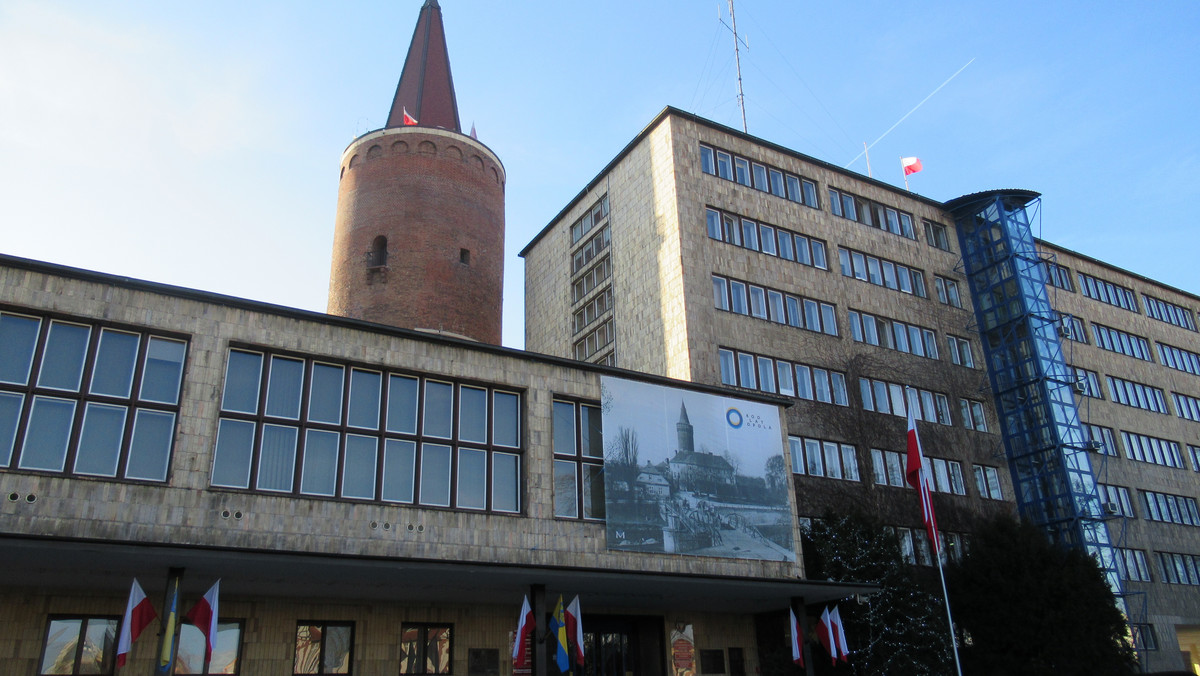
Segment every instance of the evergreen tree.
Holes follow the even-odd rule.
[[[896,536],[871,517],[863,514],[827,515],[823,520],[813,523],[806,533],[810,539],[805,548],[812,554],[807,561],[811,578],[879,584],[882,590],[864,598],[863,603],[849,602],[839,604],[850,650],[850,667],[831,671],[820,646],[813,650],[817,674],[851,671],[856,674],[944,674],[951,668],[951,655],[943,599],[923,591],[914,577],[914,568],[902,560]]]
[[[946,569],[955,620],[964,638],[961,654],[964,672],[976,675],[1023,674],[1028,676],[1086,674],[1096,676],[1120,676],[1135,671],[1135,655],[1126,640],[1126,624],[1100,568],[1092,558],[1078,548],[1067,548],[1051,542],[1039,528],[1009,516],[981,524],[963,561]]]

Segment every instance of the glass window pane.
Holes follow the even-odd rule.
[[[51,619],[47,632],[41,666],[39,674],[70,674],[73,668],[78,642],[82,627],[83,619]]]
[[[84,419],[77,450],[74,469],[74,473],[112,477],[116,476],[127,413],[126,407],[100,404],[91,402],[86,405]]]
[[[555,401],[553,405],[553,418],[554,452],[573,455],[577,453],[575,426],[575,406],[570,402]]]
[[[805,399],[813,400],[812,384],[809,366],[796,364],[796,385],[797,397]]]
[[[139,342],[139,335],[105,329],[101,333],[90,389],[91,393],[125,398],[130,395]]]
[[[211,485],[238,488],[248,488],[255,431],[255,424],[244,421],[221,419],[219,426],[212,473]]]
[[[238,673],[238,658],[241,640],[241,622],[218,622],[216,644],[213,649],[208,672],[212,674],[227,673]],[[175,666],[175,674],[202,674],[205,649],[205,637],[202,630],[191,624],[181,624],[179,642]]]
[[[259,389],[263,356],[260,354],[231,350],[228,359],[222,405],[222,410],[250,413],[257,413]]]
[[[382,377],[382,373],[352,369],[351,374],[349,404],[347,418],[347,422],[350,426],[364,428],[375,429],[379,428],[380,400]]]
[[[393,432],[412,434],[416,433],[418,394],[419,382],[417,378],[396,375],[392,375],[389,379],[387,430]]]
[[[44,470],[60,472],[64,469],[67,446],[69,440],[76,403],[72,401],[41,396],[36,396],[33,401],[20,460],[18,466],[22,469]]]
[[[812,439],[804,439],[805,451],[806,458],[808,462],[807,470],[809,475],[816,476],[824,476],[824,471],[822,451],[820,441]]]
[[[186,342],[150,337],[140,393],[141,400],[174,404],[178,402],[182,372],[186,351]]]
[[[823,450],[827,475],[832,478],[842,478],[840,458],[840,451],[838,445],[832,442],[823,442]]]
[[[458,452],[458,477],[456,502],[458,508],[479,509],[486,509],[486,491],[487,453],[479,450],[460,448]]]
[[[448,383],[426,381],[423,423],[423,431],[425,435],[446,438],[450,438],[452,433],[452,422],[453,386]]]
[[[350,674],[350,662],[352,627],[345,625],[326,625],[325,630],[322,664],[324,674]]]
[[[518,512],[520,508],[519,497],[520,491],[519,456],[507,453],[493,453],[492,458],[493,466],[492,489],[492,509],[497,511]]]
[[[39,319],[8,314],[0,314],[0,344],[5,346],[5,350],[0,350],[0,382],[27,384],[40,325]]]
[[[385,443],[385,455],[384,459],[382,499],[386,501],[391,501],[411,503],[413,499],[416,445],[413,441],[388,439]]]
[[[493,395],[493,418],[492,425],[493,443],[500,446],[520,447],[520,396],[514,393],[495,391]]]
[[[583,495],[584,517],[591,519],[602,519],[606,518],[605,497],[605,485],[602,465],[584,464],[582,468],[583,474]]]
[[[348,498],[374,499],[375,495],[378,445],[378,438],[351,434],[346,436],[345,463],[342,487],[342,496]]]
[[[267,392],[266,415],[295,419],[299,416],[304,366],[304,361],[273,356],[270,361],[270,369]]]
[[[464,386],[459,387],[459,441],[482,443],[487,443],[487,390],[479,388]]]
[[[112,672],[115,660],[116,634],[118,624],[117,620],[98,618],[88,618],[85,623],[84,641],[79,670],[79,674],[107,674]]]
[[[77,391],[79,387],[90,334],[90,327],[52,322],[39,373],[38,386],[62,390]]]
[[[257,489],[290,492],[293,487],[298,432],[297,428],[277,425],[264,425],[258,470]]]
[[[582,445],[581,452],[583,456],[588,457],[603,458],[602,412],[597,406],[580,405],[581,423],[581,439]]]
[[[555,516],[574,518],[578,517],[578,497],[576,477],[577,463],[569,461],[556,460],[554,464],[554,494]]]
[[[340,435],[334,432],[310,429],[306,431],[304,449],[300,491],[305,494],[331,496],[335,495]]]
[[[126,478],[159,481],[165,481],[167,472],[174,429],[175,413],[140,409],[136,412],[129,454],[129,459],[125,474]]]
[[[6,467],[10,464],[23,400],[23,396],[6,392],[0,392],[0,467]]]
[[[314,363],[312,370],[312,380],[310,386],[310,395],[308,417],[309,421],[337,424],[341,423],[344,376],[344,367],[336,365]]]
[[[451,448],[445,445],[437,444],[423,444],[421,454],[420,504],[447,507],[450,503]]]

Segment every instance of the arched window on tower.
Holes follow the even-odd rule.
[[[381,235],[376,237],[373,241],[370,249],[367,253],[367,265],[372,268],[379,267],[386,267],[388,255],[387,248],[387,238]]]

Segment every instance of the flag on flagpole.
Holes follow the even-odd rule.
[[[827,607],[823,609],[818,626],[818,638],[830,656],[832,664],[836,664],[838,656],[838,647],[833,632],[832,618]]]
[[[119,636],[116,663],[118,667],[124,666],[132,643],[140,634],[157,616],[150,602],[136,578],[133,581]]]
[[[513,668],[522,668],[528,665],[527,641],[535,626],[534,616],[529,603],[527,594],[523,601],[512,652]]]
[[[920,159],[916,157],[901,157],[901,163],[905,177],[906,176],[917,173],[921,171],[923,167]]]
[[[844,625],[840,616],[839,608],[835,605],[833,611],[830,615],[833,631],[837,644],[838,658],[843,662],[848,662],[848,648],[844,630]]]
[[[565,673],[570,669],[567,644],[567,635],[562,596],[560,594],[548,627],[555,637],[556,648],[555,653],[556,663],[560,672]]]
[[[791,644],[793,662],[799,666],[804,666],[802,644],[803,646],[803,634],[796,615],[793,609],[789,608]]]
[[[402,106],[403,122],[404,125],[409,126],[417,125],[418,121],[407,112],[406,108]]]
[[[917,490],[920,496],[923,519],[935,556],[940,556],[940,547],[935,514],[934,513],[929,485],[929,478],[924,467],[924,457],[917,431],[915,418],[913,414],[913,406],[910,402],[908,407],[907,422],[908,420],[907,439],[906,474],[906,481]]]
[[[204,663],[210,662],[217,638],[219,587],[219,579],[206,593],[185,615],[195,626],[205,633],[206,641]]]
[[[573,654],[575,662],[581,666],[584,665],[584,639],[582,630],[580,605],[578,595],[576,595],[566,609],[566,631],[570,638],[574,641],[575,647]]]

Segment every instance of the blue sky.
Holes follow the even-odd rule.
[[[340,153],[356,135],[383,125],[421,2],[88,2],[0,0],[0,252],[319,311],[325,306]],[[1200,173],[1200,53],[1194,33],[1200,21],[1200,2],[817,2],[741,0],[736,5],[738,27],[750,44],[742,56],[749,133],[845,166],[962,66],[972,64],[870,150],[874,177],[903,186],[898,157],[919,155],[926,169],[911,179],[912,190],[940,201],[986,189],[1017,187],[1043,192],[1040,237],[1186,290],[1198,293]],[[461,117],[504,161],[508,175],[504,344],[522,347],[523,266],[516,254],[664,105],[674,105],[727,125],[739,126],[730,35],[726,2],[593,3],[534,1],[441,0]],[[849,168],[866,173],[862,158]]]

